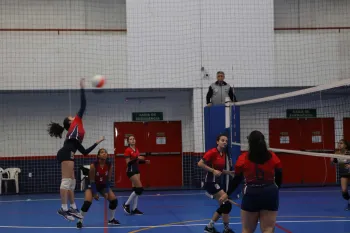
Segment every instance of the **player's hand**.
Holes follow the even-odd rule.
[[[105,193],[104,196],[105,199],[108,199],[108,193]]]
[[[98,201],[99,200],[99,196],[100,195],[96,194],[94,195],[94,199]]]
[[[345,167],[345,168],[350,169],[350,164],[346,164]]]
[[[212,103],[208,103],[207,106],[210,107],[212,106]]]
[[[219,201],[220,205],[224,202],[228,201],[228,196],[226,193],[222,195],[219,199]]]
[[[102,135],[101,139],[99,139],[96,143],[98,144],[105,140],[105,137],[103,136]]]
[[[146,165],[147,164],[150,164],[150,160],[145,160]]]
[[[81,88],[85,88],[85,80],[83,77],[80,81],[80,86]]]
[[[219,170],[215,170],[214,169],[213,174],[217,177],[221,176],[222,172],[218,171]]]

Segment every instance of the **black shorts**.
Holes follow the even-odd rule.
[[[243,189],[243,197],[241,205],[241,209],[250,212],[260,212],[261,210],[274,211],[278,211],[279,207],[279,191],[277,185],[273,184],[268,184],[270,185],[262,186],[249,186],[245,185]]]
[[[64,161],[74,161],[74,156],[75,154],[71,151],[65,148],[61,148],[57,153],[57,159],[60,163]]]
[[[342,173],[338,175],[342,178],[348,178],[349,179],[350,178],[350,174],[348,173]]]
[[[141,174],[140,173],[139,171],[135,171],[133,172],[127,172],[127,176],[130,178],[135,175],[137,174]]]
[[[217,193],[221,190],[223,190],[223,189],[219,183],[215,182],[205,182],[203,187],[206,191],[207,193],[211,195],[215,195]]]
[[[103,196],[106,192],[106,185],[100,185],[96,184],[96,188],[97,192],[101,194]],[[91,182],[86,181],[87,183],[88,184],[84,187],[88,187],[85,189],[90,189],[90,190],[92,189],[90,183]]]

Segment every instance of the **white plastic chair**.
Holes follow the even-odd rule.
[[[19,180],[18,182],[19,173],[21,173],[21,169],[19,168],[7,168],[3,171],[2,176],[2,181],[5,181],[5,192],[7,192],[7,186],[8,181],[12,180],[15,181],[16,191],[16,193],[19,193]],[[8,177],[4,178],[4,174],[8,175],[6,176]]]
[[[0,196],[2,193],[2,178],[3,178],[2,174],[4,173],[4,168],[3,170],[0,166]]]
[[[80,189],[82,192],[85,188],[85,179],[89,178],[87,177],[89,176],[85,176],[81,170],[81,178]],[[90,165],[84,165],[84,168],[90,169]]]

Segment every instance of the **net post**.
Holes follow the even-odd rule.
[[[231,119],[230,115],[231,109],[231,105],[230,103],[231,101],[229,97],[226,97],[225,100],[225,131],[227,132],[228,136],[227,154],[226,157],[226,168],[224,168],[228,171],[231,170],[231,162],[229,161],[232,161],[231,154],[231,149],[232,145],[231,140],[232,133],[230,129],[231,123],[230,125]],[[226,191],[228,190],[229,184],[230,175],[226,175],[225,179],[225,183]]]

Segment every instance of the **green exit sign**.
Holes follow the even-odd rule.
[[[163,119],[163,112],[133,112],[132,115],[132,121],[162,121]]]
[[[289,118],[315,118],[317,117],[317,113],[316,109],[287,109],[286,114],[288,119]]]

